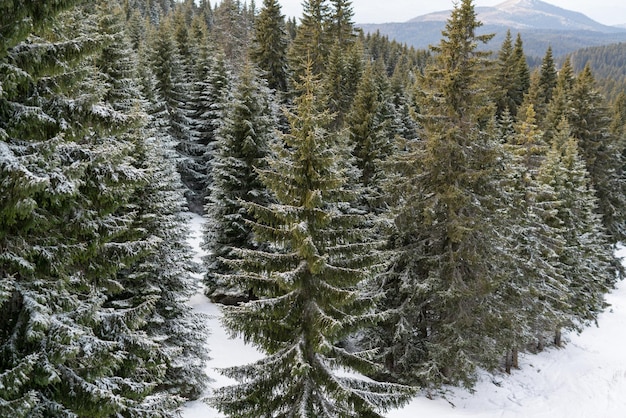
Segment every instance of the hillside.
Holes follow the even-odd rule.
[[[514,34],[518,32],[522,35],[525,45],[525,51],[530,56],[543,56],[548,46],[552,46],[555,55],[564,55],[585,47],[604,45],[626,41],[626,29],[618,27],[603,25],[580,13],[560,8],[539,0],[510,0],[493,7],[476,7],[478,18],[483,24],[480,33],[493,33],[497,35],[488,46],[496,51],[502,42],[507,30],[511,30]],[[366,32],[378,32],[398,41],[419,48],[425,48],[438,42],[450,11],[442,11],[416,17],[403,23],[369,24],[359,25]]]
[[[581,71],[587,64],[589,64],[600,88],[607,97],[612,100],[621,92],[626,92],[626,43],[618,43],[609,45],[585,48],[576,51],[569,56],[574,69],[577,72]]]
[[[443,418],[458,418],[471,416],[477,418],[495,418],[499,417],[518,418],[566,417],[575,418],[592,417],[607,418],[622,418],[626,405],[626,399],[622,396],[626,388],[626,359],[622,352],[624,336],[623,330],[626,325],[626,286],[622,282],[615,291],[606,298],[612,306],[600,317],[598,327],[587,329],[581,335],[572,334],[567,337],[567,342],[564,349],[549,349],[537,355],[522,355],[520,370],[513,371],[511,375],[482,373],[473,394],[459,388],[450,388],[446,399],[439,397],[430,400],[422,393],[404,408],[391,411],[386,415],[390,418],[436,417]],[[200,290],[190,303],[196,311],[209,315],[211,333],[207,338],[207,348],[212,359],[207,365],[206,372],[213,380],[211,387],[216,388],[236,382],[219,374],[218,369],[255,361],[263,356],[240,338],[230,338],[220,322],[222,315],[219,305],[211,304]],[[224,416],[201,401],[188,402],[182,412],[182,418],[216,418]],[[198,262],[203,254],[200,245],[203,219],[194,214],[189,226],[192,232],[189,242],[196,252]],[[626,256],[626,251],[622,249],[619,255]]]

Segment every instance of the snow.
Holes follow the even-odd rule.
[[[387,412],[387,418],[403,418],[426,417],[449,418],[471,417],[476,418],[549,418],[561,417],[576,418],[623,418],[626,414],[626,358],[623,351],[626,341],[626,283],[620,282],[617,289],[606,297],[611,307],[599,317],[598,326],[589,328],[578,334],[565,335],[566,345],[560,349],[549,349],[536,355],[520,354],[520,370],[513,370],[512,375],[481,373],[473,394],[461,388],[450,388],[445,399],[438,397],[432,400],[420,394],[404,408]],[[262,354],[239,338],[230,339],[220,323],[221,309],[209,301],[200,290],[189,302],[195,309],[210,316],[210,334],[207,339],[207,348],[212,359],[208,362],[206,372],[213,381],[210,388],[217,388],[236,382],[219,374],[218,368],[251,363],[262,358]],[[224,416],[201,401],[188,402],[182,411],[182,418],[216,418]],[[202,252],[200,247],[203,219],[196,215],[190,219],[191,236],[189,241],[198,255],[199,262]],[[619,256],[626,256],[626,249],[621,249]]]

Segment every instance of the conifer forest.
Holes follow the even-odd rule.
[[[501,45],[488,44],[492,36],[481,32],[472,0],[458,0],[437,45],[421,51],[355,27],[351,0],[304,0],[300,19],[284,17],[278,0],[249,1],[167,0],[0,0],[0,417],[176,417],[185,401],[203,398],[211,378],[203,369],[212,349],[205,319],[186,302],[200,287],[214,302],[224,304],[224,326],[266,355],[262,360],[221,371],[239,383],[214,390],[206,401],[228,417],[381,417],[422,391],[435,394],[444,384],[472,387],[478,369],[510,371],[518,366],[518,355],[561,344],[561,332],[586,328],[606,307],[604,297],[624,274],[614,248],[626,239],[626,85],[611,84],[611,99],[602,94],[591,68],[554,56],[549,48],[538,68],[529,67],[521,36],[509,32]],[[198,266],[187,243],[189,211],[206,218],[203,245],[208,254]]]

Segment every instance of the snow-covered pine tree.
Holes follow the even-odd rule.
[[[204,206],[212,183],[211,172],[215,149],[216,133],[222,123],[227,101],[231,101],[231,75],[226,66],[223,55],[206,39],[199,43],[198,51],[191,92],[187,106],[189,113],[192,139],[187,149],[190,160],[187,164],[190,172],[193,170],[195,197],[193,206],[196,213],[204,213]]]
[[[139,350],[139,346],[154,346],[153,341],[138,329],[154,306],[152,299],[135,307],[118,310],[106,305],[108,297],[123,290],[116,273],[141,252],[142,243],[128,239],[127,233],[134,216],[128,209],[132,193],[145,179],[142,171],[133,166],[130,156],[132,144],[126,134],[132,125],[133,118],[105,101],[111,81],[98,69],[96,56],[107,43],[107,36],[95,36],[94,4],[65,13],[51,31],[37,19],[54,10],[29,5],[24,9],[37,31],[27,39],[15,39],[2,53],[3,68],[15,83],[3,83],[2,112],[2,176],[3,192],[1,245],[3,249],[0,264],[2,283],[0,350],[0,374],[5,379],[15,379],[9,390],[0,389],[0,407],[2,416],[89,416],[134,415],[146,412],[144,401],[154,387],[154,382],[144,378],[154,366],[129,362],[132,357],[148,359],[152,353]],[[127,330],[126,340],[109,338],[111,325]]]
[[[314,95],[320,86],[308,72],[299,89],[303,93],[295,102],[295,113],[289,114],[291,133],[283,136],[284,144],[278,148],[278,156],[269,160],[269,168],[261,173],[264,184],[274,193],[278,203],[267,206],[248,204],[256,220],[253,226],[257,239],[272,244],[272,251],[242,249],[235,251],[241,258],[230,265],[240,270],[230,278],[252,288],[261,299],[225,311],[225,324],[233,334],[239,334],[267,353],[267,357],[253,364],[226,369],[222,373],[239,381],[237,385],[224,387],[215,392],[212,403],[224,413],[241,417],[277,416],[308,417],[381,417],[380,412],[401,405],[407,398],[407,388],[346,374],[345,370],[365,372],[375,366],[369,359],[371,353],[351,352],[337,344],[347,336],[373,321],[370,301],[361,297],[357,287],[367,278],[376,258],[367,230],[359,228],[361,215],[348,213],[352,196],[346,183],[352,170],[344,138],[325,129],[333,117],[320,109],[326,101]]]
[[[379,330],[377,346],[383,346],[381,354],[391,379],[428,386],[438,386],[445,383],[471,383],[476,366],[494,367],[509,344],[501,329],[506,325],[502,319],[511,314],[496,291],[508,277],[507,262],[509,258],[505,236],[507,218],[503,214],[506,203],[503,184],[505,177],[501,163],[504,153],[493,123],[494,111],[482,86],[480,75],[484,67],[485,53],[477,51],[477,45],[490,39],[490,35],[477,35],[475,31],[480,26],[471,0],[464,0],[454,9],[443,33],[444,37],[436,49],[435,65],[425,72],[420,102],[425,142],[415,144],[417,149],[398,158],[399,181],[395,185],[400,202],[395,219],[399,233],[395,241],[396,255],[390,271],[382,275],[383,309],[393,309],[394,314]]]
[[[624,170],[625,162],[622,139],[611,132],[611,114],[605,100],[595,87],[595,80],[588,64],[581,73],[577,76],[572,89],[571,100],[573,110],[568,118],[572,132],[572,136],[578,140],[579,151],[586,164],[593,187],[596,192],[599,213],[602,215],[603,223],[613,243],[626,240],[626,174]]]
[[[510,202],[507,212],[511,227],[507,230],[513,262],[509,265],[510,277],[499,290],[502,300],[514,315],[507,316],[505,329],[510,344],[505,363],[505,369],[510,372],[511,367],[518,367],[518,353],[527,349],[540,349],[545,345],[544,336],[546,332],[553,332],[557,325],[565,321],[569,307],[567,301],[568,283],[559,260],[559,255],[565,246],[565,240],[559,227],[554,225],[554,216],[560,203],[559,198],[552,187],[538,180],[538,173],[550,148],[544,140],[544,134],[537,126],[532,103],[519,109],[517,122],[513,124],[513,132],[503,137],[511,158],[508,162],[510,178],[507,188]]]
[[[207,192],[208,198],[206,206],[207,221],[204,242],[204,246],[208,254],[204,260],[208,271],[205,280],[207,296],[233,292],[239,293],[242,289],[238,286],[231,288],[220,280],[220,276],[232,272],[225,260],[234,258],[233,249],[252,249],[265,248],[264,243],[254,240],[250,223],[252,219],[245,207],[247,201],[266,207],[271,200],[268,191],[259,178],[257,171],[266,167],[264,159],[268,156],[275,134],[274,130],[276,117],[270,97],[270,92],[250,65],[244,68],[233,94],[233,100],[225,113],[221,126],[217,129],[211,170],[212,186]]]
[[[579,155],[577,141],[571,135],[570,127],[565,117],[559,123],[553,140],[552,147],[538,173],[538,180],[549,185],[555,190],[560,203],[552,220],[552,226],[560,228],[566,244],[558,257],[566,278],[569,291],[567,295],[569,322],[557,324],[555,343],[560,345],[560,327],[579,329],[583,326],[595,321],[605,306],[604,296],[614,285],[621,272],[597,210],[597,200],[584,161]]]
[[[146,179],[134,189],[126,210],[133,213],[133,222],[127,234],[127,240],[141,247],[141,253],[118,274],[118,280],[125,291],[108,296],[106,305],[126,312],[149,301],[154,303],[154,308],[143,320],[140,329],[152,339],[151,346],[139,343],[139,354],[133,352],[137,347],[130,348],[126,371],[134,370],[139,380],[146,382],[155,393],[144,401],[147,410],[154,409],[153,415],[169,413],[184,398],[197,398],[203,391],[206,377],[202,366],[207,356],[204,335],[206,331],[202,317],[193,313],[190,306],[185,303],[196,290],[196,281],[190,274],[195,271],[190,249],[186,243],[188,232],[185,227],[183,186],[175,166],[176,156],[167,140],[167,134],[161,134],[147,125],[147,115],[140,110],[146,104],[142,101],[135,68],[138,59],[126,35],[122,10],[114,1],[100,4],[98,32],[107,36],[107,42],[95,62],[106,82],[104,96],[113,108],[132,117],[135,123],[123,135],[132,145],[133,165],[141,170]],[[109,338],[132,346],[137,339],[118,328]]]
[[[191,122],[188,115],[188,110],[185,105],[187,85],[181,58],[177,48],[174,36],[174,26],[172,17],[164,17],[158,27],[151,27],[148,32],[147,45],[147,54],[154,79],[154,87],[146,86],[153,91],[149,93],[154,95],[154,103],[149,111],[150,115],[159,123],[159,129],[165,130],[176,145],[176,149],[179,154],[178,161],[178,169],[182,180],[187,189],[186,195],[190,210],[201,213],[202,199],[200,195],[202,188],[199,184],[198,173],[203,171],[195,159],[195,152],[196,144],[191,134],[190,129]]]

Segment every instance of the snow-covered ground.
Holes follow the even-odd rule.
[[[573,334],[566,336],[566,346],[561,349],[550,349],[537,355],[524,355],[520,357],[520,370],[513,371],[511,375],[482,373],[473,394],[461,389],[452,388],[446,399],[431,400],[421,396],[417,397],[406,407],[387,413],[388,418],[411,418],[422,417],[455,418],[460,417],[495,418],[626,418],[626,283],[619,283],[617,289],[606,297],[611,307],[599,317],[599,327],[588,328],[580,335]],[[190,300],[195,309],[210,315],[210,334],[207,338],[207,348],[212,359],[207,365],[207,373],[213,380],[211,388],[221,387],[235,382],[220,375],[217,368],[249,363],[263,357],[256,349],[243,343],[240,338],[230,339],[220,324],[220,309],[200,292]],[[224,416],[200,401],[188,403],[182,411],[183,418],[215,418]],[[196,216],[191,219],[192,235],[189,242],[200,255],[201,251],[199,247],[202,218]],[[626,256],[626,249],[622,249],[620,256]]]

